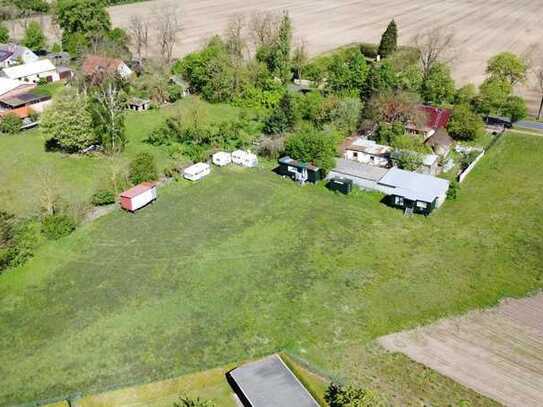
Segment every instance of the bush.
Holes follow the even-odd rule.
[[[372,390],[359,388],[352,386],[345,386],[333,383],[331,383],[325,394],[325,399],[330,407],[376,407],[385,406],[386,404],[382,397]]]
[[[450,200],[454,200],[457,198],[457,194],[459,189],[459,183],[455,180],[453,180],[450,184],[447,193],[447,199]]]
[[[362,43],[359,45],[360,51],[365,57],[373,59],[377,57],[378,53],[378,44],[366,43]]]
[[[147,152],[141,152],[130,162],[129,169],[129,177],[130,181],[134,184],[138,184],[147,181],[151,181],[157,179],[158,175],[157,167],[155,161],[154,157],[151,153]]]
[[[293,158],[299,160],[306,162],[312,162],[316,165],[327,171],[333,168],[335,164],[336,145],[338,138],[338,134],[327,131],[322,131],[309,127],[302,129],[298,132],[288,137],[285,147],[285,152]]]
[[[103,190],[102,191],[98,191],[94,193],[91,199],[91,203],[95,206],[102,206],[111,204],[115,203],[115,196],[111,191]]]
[[[414,171],[418,169],[422,165],[423,161],[423,155],[413,151],[397,150],[393,152],[391,157],[394,164],[401,169],[409,171]]]
[[[16,134],[21,131],[22,121],[15,113],[9,113],[0,119],[0,133],[9,134],[11,135]]]
[[[12,218],[8,221],[10,222],[9,238],[2,243],[0,241],[0,271],[4,270],[10,267],[16,267],[25,263],[28,259],[32,257],[35,250],[42,240],[41,229],[40,223],[34,219],[19,220]]]
[[[52,240],[56,240],[63,237],[68,235],[75,230],[76,226],[75,221],[70,216],[62,214],[52,214],[54,215],[49,215],[43,218],[42,223],[42,232],[46,238]]]
[[[209,400],[200,399],[199,397],[194,398],[187,396],[180,396],[178,402],[174,402],[173,407],[215,407],[216,405],[215,403]]]

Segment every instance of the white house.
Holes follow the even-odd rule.
[[[44,80],[48,82],[60,81],[60,76],[55,66],[47,59],[42,60],[38,60],[26,64],[13,66],[12,67],[4,68],[2,72],[3,76],[9,79],[32,83],[37,83],[41,80]]]
[[[212,163],[218,166],[225,166],[231,163],[232,161],[232,156],[230,153],[224,152],[218,152],[212,155]]]
[[[256,155],[247,151],[241,150],[237,150],[232,153],[232,162],[238,165],[246,167],[256,167],[258,164],[258,159]]]
[[[210,168],[209,164],[200,162],[191,166],[187,168],[183,171],[183,177],[188,180],[195,181],[199,180],[210,174]]]
[[[342,145],[344,159],[357,161],[362,163],[380,167],[386,167],[389,163],[390,153],[392,152],[392,148],[388,146],[378,144],[374,141],[355,136],[348,138]]]
[[[24,64],[32,62],[38,60],[38,56],[28,48],[14,44],[2,44],[0,47],[0,68],[4,68],[20,64]]]

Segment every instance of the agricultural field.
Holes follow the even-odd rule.
[[[479,83],[483,80],[487,59],[502,51],[509,50],[522,55],[534,44],[539,45],[543,36],[543,9],[539,0],[487,0],[483,1],[461,0],[408,0],[404,1],[394,0],[339,0],[331,2],[327,0],[260,0],[249,2],[238,0],[225,0],[218,3],[212,0],[153,0],[111,7],[110,12],[114,26],[128,28],[132,17],[137,16],[151,21],[159,11],[173,7],[179,15],[184,28],[174,52],[174,56],[181,56],[200,47],[203,41],[213,35],[224,31],[231,16],[235,14],[249,15],[256,11],[289,11],[296,31],[295,37],[304,38],[310,52],[314,55],[354,42],[377,42],[389,21],[393,18],[398,22],[400,30],[400,44],[411,45],[413,37],[422,30],[430,27],[441,26],[456,32],[456,58],[452,65],[455,78],[460,85],[469,82]],[[529,102],[530,106],[537,107],[538,99],[535,92],[527,87],[520,92]],[[22,25],[14,23],[12,28],[16,36],[22,36]],[[51,38],[58,37],[58,31],[50,30]],[[150,45],[151,53],[159,48],[155,45]],[[42,17],[42,22],[49,27],[48,19]]]
[[[91,196],[96,190],[111,174],[113,170],[127,164],[128,160],[141,151],[151,151],[157,158],[160,171],[168,165],[169,159],[166,149],[154,147],[144,142],[152,130],[161,124],[166,117],[179,111],[186,112],[195,101],[192,97],[169,106],[143,113],[131,112],[127,113],[126,125],[130,140],[123,155],[111,158],[100,155],[85,156],[65,154],[58,152],[45,152],[44,147],[45,139],[39,129],[21,133],[17,135],[0,137],[0,160],[2,167],[0,174],[0,193],[3,197],[4,210],[20,215],[35,214],[40,208],[40,195],[45,183],[54,183],[66,202],[79,208],[87,205]],[[226,105],[217,104],[213,105],[205,104],[210,122],[235,118],[239,113],[237,109]],[[44,90],[55,92],[56,88],[50,85]]]
[[[388,350],[402,353],[417,361],[505,405],[523,407],[534,407],[543,405],[543,293],[533,297],[517,300],[507,300],[491,310],[469,312],[466,316],[441,321],[433,325],[382,337],[378,341]]]
[[[0,277],[0,405],[63,397],[76,393],[95,394],[111,388],[151,382],[219,367],[283,350],[291,352],[327,377],[374,388],[396,405],[457,405],[465,401],[473,406],[493,406],[495,402],[401,355],[384,351],[375,341],[379,337],[474,309],[491,306],[504,297],[519,297],[543,286],[543,210],[541,205],[543,138],[513,133],[502,138],[469,176],[456,201],[451,201],[430,217],[404,217],[403,213],[380,204],[380,195],[358,192],[346,197],[329,192],[322,185],[301,187],[263,168],[250,170],[235,167],[214,170],[211,176],[198,183],[174,182],[160,189],[158,202],[135,215],[116,211],[82,227],[66,238],[45,243],[27,264]]]

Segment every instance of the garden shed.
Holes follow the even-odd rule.
[[[256,155],[250,152],[242,150],[237,150],[232,153],[232,162],[238,165],[246,167],[256,167],[258,164],[258,159]]]
[[[266,358],[249,363],[234,369],[227,373],[227,379],[244,407],[318,407],[319,405],[308,391],[278,355],[273,355]]]
[[[315,183],[319,181],[323,178],[323,171],[318,167],[311,164],[296,160],[295,160],[288,156],[286,156],[279,159],[278,162],[279,166],[277,171],[280,175],[288,177],[299,182],[306,182]]]
[[[121,193],[120,198],[120,203],[122,208],[128,211],[133,212],[145,206],[150,203],[154,202],[157,198],[157,189],[155,184],[151,182],[143,182]]]
[[[183,172],[183,177],[188,180],[195,181],[199,180],[210,174],[210,164],[200,162],[193,165],[187,168]]]
[[[135,111],[148,111],[151,106],[151,101],[148,99],[134,98],[129,101],[128,106],[130,110]]]
[[[219,166],[225,166],[231,163],[232,161],[232,156],[230,153],[224,152],[218,152],[214,154],[213,153],[212,160],[213,164]]]
[[[351,179],[340,177],[332,177],[327,184],[326,187],[332,191],[334,191],[342,193],[346,195],[352,192],[353,182]]]

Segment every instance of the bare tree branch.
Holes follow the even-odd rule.
[[[136,49],[136,53],[139,59],[143,58],[142,57],[142,49],[147,53],[148,42],[148,38],[149,26],[148,21],[144,20],[140,17],[135,15],[131,18],[129,28],[130,35]]]
[[[182,31],[182,27],[180,19],[178,15],[176,7],[173,4],[172,6],[163,8],[156,16],[156,23],[160,53],[165,62],[168,63],[172,60],[173,49],[177,41],[178,34]]]
[[[426,78],[434,65],[439,62],[450,63],[454,60],[455,55],[454,54],[455,38],[453,32],[441,27],[435,27],[425,32],[417,34],[414,39],[415,47],[420,51],[420,62],[423,75]]]

